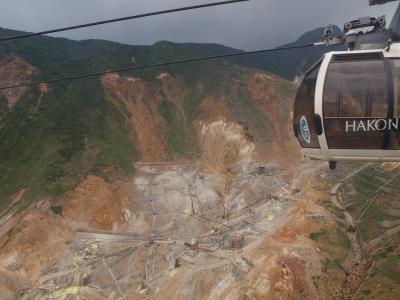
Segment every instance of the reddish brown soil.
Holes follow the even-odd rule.
[[[40,105],[42,101],[43,97],[47,92],[48,94],[48,85],[46,83],[43,83],[39,84],[39,87],[40,95],[36,105],[36,107],[37,109]]]
[[[228,107],[224,101],[220,101],[216,102],[215,101],[213,97],[209,96],[209,97],[204,98],[199,107],[199,112],[197,120],[199,121],[208,122],[216,121],[218,119],[223,118],[226,120],[231,120],[232,116],[230,111]]]
[[[106,230],[125,228],[126,222],[123,212],[123,208],[127,207],[129,199],[122,189],[117,183],[111,184],[98,177],[92,176],[88,176],[74,191],[68,194],[64,200],[62,214],[65,219],[74,227],[88,228]]]
[[[298,160],[300,153],[299,146],[292,133],[292,115],[293,103],[296,87],[291,83],[271,74],[265,73],[256,73],[248,80],[247,87],[252,95],[252,103],[257,109],[265,114],[273,128],[274,134],[276,138],[272,145],[267,145],[263,151],[257,152],[263,159],[266,156],[273,159],[286,158],[291,158],[291,160]]]
[[[102,83],[108,97],[120,110],[126,118],[128,127],[131,132],[131,139],[136,142],[143,161],[154,161],[166,159],[166,147],[162,135],[162,130],[163,120],[158,111],[159,104],[161,100],[161,96],[155,91],[154,91],[141,79],[130,77],[122,77],[116,74],[109,74],[102,77]]]
[[[288,221],[280,226],[277,234],[271,236],[267,234],[260,235],[254,243],[238,251],[217,251],[213,254],[201,256],[197,262],[176,275],[166,287],[156,296],[165,299],[179,299],[182,289],[193,287],[199,290],[192,294],[199,298],[224,299],[316,299],[317,295],[311,277],[320,271],[320,258],[313,243],[307,237],[309,233],[316,230],[317,225],[309,223],[305,214],[311,210],[325,213],[315,204],[320,195],[315,184],[311,191],[298,196],[302,199]],[[149,220],[135,216],[135,202],[128,191],[128,187],[116,181],[111,183],[94,176],[88,176],[71,192],[57,202],[62,208],[62,217],[50,212],[50,201],[44,201],[24,213],[20,222],[11,233],[0,254],[3,270],[13,269],[18,276],[34,282],[42,271],[49,267],[66,251],[76,229],[126,231],[128,227],[145,233],[152,229]],[[299,150],[297,143],[290,133],[290,116],[292,101],[290,93],[294,93],[294,88],[289,83],[269,74],[258,73],[251,77],[247,85],[252,95],[252,104],[266,116],[272,125],[277,138],[271,145],[260,145],[249,139],[243,126],[234,119],[225,101],[205,97],[199,107],[199,115],[195,123],[202,152],[202,163],[204,168],[223,175],[217,185],[222,187],[214,189],[225,198],[230,192],[233,175],[253,162],[258,151],[260,160],[275,159],[282,161],[290,157],[296,160]],[[166,159],[166,146],[163,136],[165,121],[158,112],[162,98],[175,104],[177,114],[184,118],[183,102],[187,92],[182,82],[167,74],[158,75],[159,87],[154,88],[141,79],[110,74],[102,77],[101,81],[107,97],[124,116],[132,138],[140,152],[142,161],[156,163]],[[160,211],[157,220],[158,224],[171,216]],[[129,207],[133,222],[129,223],[124,213]],[[47,91],[47,86],[39,86],[42,97]],[[282,87],[290,90],[280,95]],[[309,182],[301,182],[298,186],[306,186]],[[222,263],[218,255],[226,257]],[[19,64],[15,61],[4,64]],[[234,273],[231,268],[238,268]]]
[[[2,263],[0,267],[10,271],[10,275],[18,275],[18,277],[33,282],[40,276],[41,270],[45,269],[55,263],[64,252],[66,247],[72,241],[72,233],[61,217],[54,214],[49,211],[49,203],[46,201],[41,201],[36,206],[27,210],[20,219],[18,224],[9,232],[5,238],[0,254]]]
[[[183,101],[187,94],[187,92],[183,82],[173,77],[169,74],[165,73],[161,73],[157,78],[159,80],[161,87],[161,94],[169,101],[174,103],[178,113],[180,117],[185,118],[185,112],[183,106]]]
[[[0,85],[3,86],[13,85],[22,82],[29,82],[32,76],[38,73],[37,69],[22,58],[14,54],[11,54],[0,60]],[[2,91],[8,102],[9,110],[13,107],[26,90],[26,87],[21,87],[23,88],[10,89]]]

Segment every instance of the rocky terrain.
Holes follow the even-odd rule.
[[[332,174],[325,165],[317,162],[302,163],[294,168],[287,168],[270,163],[242,165],[243,169],[234,175],[209,169],[200,162],[183,161],[179,163],[137,163],[137,174],[130,180],[110,182],[95,176],[89,176],[72,192],[52,203],[45,198],[16,217],[10,212],[2,218],[2,227],[12,225],[12,230],[2,234],[6,242],[0,251],[2,274],[2,298],[41,299],[107,298],[142,299],[186,299],[191,297],[217,299],[265,298],[270,299],[330,299],[337,293],[337,299],[364,299],[369,290],[380,300],[397,296],[396,274],[392,274],[390,284],[385,277],[385,259],[395,260],[398,254],[398,241],[394,242],[398,230],[388,229],[399,224],[394,221],[380,225],[384,231],[366,244],[359,240],[346,222],[333,214],[334,204],[329,204],[329,189],[333,177],[348,178],[349,169],[359,171],[352,176],[360,176],[366,170],[357,166],[344,166],[341,174]],[[347,184],[354,196],[358,191]],[[14,205],[21,199],[16,194]],[[384,210],[393,215],[397,210]],[[371,281],[376,275],[380,280]]]
[[[296,88],[294,84],[269,73],[237,66],[226,60],[126,74],[110,74],[94,79],[5,91],[0,95],[0,299],[393,299],[399,295],[399,209],[398,202],[399,166],[395,164],[339,164],[337,171],[329,171],[325,163],[302,159],[299,147],[291,133],[291,112]],[[73,42],[68,40],[40,37],[21,47],[18,43],[0,46],[0,85],[32,80],[58,72],[60,67],[79,66],[85,70],[114,67],[126,61],[153,62],[168,56],[196,55],[194,48],[165,42],[149,47],[135,47],[100,41]],[[64,56],[56,68],[50,59],[53,52]]]

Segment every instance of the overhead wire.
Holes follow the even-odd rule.
[[[206,56],[194,58],[157,63],[134,66],[102,71],[82,74],[72,75],[49,79],[31,82],[24,82],[13,85],[1,86],[0,89],[1,90],[24,87],[57,82],[84,78],[98,76],[113,73],[117,73],[131,71],[140,70],[165,66],[184,64],[186,63],[203,61],[215,59],[234,57],[256,54],[272,52],[305,48],[314,47],[316,43],[307,43],[309,44],[298,45],[267,49],[251,51],[247,51],[231,53],[211,56]]]
[[[72,75],[65,76],[30,82],[23,82],[12,85],[5,86],[1,86],[0,90],[24,87],[57,82],[78,79],[91,77],[114,73],[124,72],[166,66],[217,59],[248,55],[254,54],[303,48],[318,46],[318,43],[308,43],[310,44],[299,45],[252,51],[244,51],[232,53],[210,56],[199,57],[158,63],[127,67],[96,72]],[[0,42],[10,41],[59,32],[79,29],[82,28],[123,21],[177,12],[224,5],[250,1],[252,0],[229,0],[227,1],[223,1],[189,6],[172,9],[158,11],[154,12],[119,18],[100,21],[78,25],[32,33],[0,38]]]
[[[199,9],[203,8],[219,6],[243,2],[252,1],[250,0],[231,0],[227,1],[223,1],[189,6],[172,9],[163,10],[154,12],[146,13],[130,16],[112,19],[83,24],[54,29],[31,33],[29,33],[13,36],[0,38],[0,42],[22,39],[36,36],[73,30],[89,27],[118,22],[136,19],[153,16],[178,12]]]

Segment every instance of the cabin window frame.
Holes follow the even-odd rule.
[[[300,84],[295,100],[295,104],[293,116],[293,124],[294,132],[296,136],[301,147],[305,149],[319,149],[321,148],[317,132],[315,126],[314,121],[316,98],[316,94],[317,82],[320,75],[321,68],[324,58],[322,58],[317,62],[308,70]],[[297,106],[299,94],[304,84],[304,82],[311,73],[316,72],[316,76],[314,84],[313,95],[312,100],[310,96],[307,104],[300,106],[308,109],[309,118],[306,118],[309,127],[310,139],[310,144],[303,139],[300,128],[300,121],[303,116],[305,116],[304,110],[300,113],[298,113],[299,110]],[[300,117],[299,121],[297,119]]]
[[[372,119],[386,119],[392,117],[394,108],[391,84],[393,79],[390,75],[390,68],[388,63],[382,52],[368,52],[364,53],[334,54],[329,63],[325,77],[322,99],[322,108],[325,137],[327,143],[328,149],[348,150],[352,149],[359,150],[382,150],[387,149],[390,143],[390,131],[388,130],[377,133],[374,135],[367,132],[363,133],[355,132],[346,136],[344,130],[343,135],[331,134],[337,132],[342,132],[344,122],[348,121],[350,122],[362,120],[366,122]],[[336,115],[330,116],[329,111],[326,106],[328,102],[326,99],[327,85],[331,84],[329,76],[329,71],[333,63],[342,63],[360,61],[360,63],[366,60],[376,60],[382,62],[382,73],[385,77],[384,80],[387,84],[380,86],[385,88],[386,103],[386,107],[381,117],[371,117],[371,107],[369,112],[368,109],[370,104],[367,99],[364,111],[365,116],[343,117],[340,116],[341,112],[337,111],[341,108],[336,108]],[[339,87],[335,100],[338,101]],[[367,92],[365,96],[368,99],[371,95]],[[341,127],[339,131],[339,120]],[[382,116],[385,112],[387,116]],[[340,104],[336,103],[336,107]],[[339,85],[335,83],[337,87]]]
[[[392,105],[391,118],[400,118],[400,65],[399,65],[397,74],[394,71],[394,61],[398,61],[400,63],[400,58],[396,57],[386,57],[385,60],[387,67],[388,71],[388,75],[390,75],[390,82],[389,82],[391,90]],[[400,150],[400,129],[396,130],[392,128],[389,135],[388,148],[390,150]],[[395,85],[395,79],[398,79]],[[395,78],[396,74],[398,76]]]

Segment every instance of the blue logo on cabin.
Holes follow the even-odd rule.
[[[309,128],[307,120],[305,116],[302,116],[301,120],[300,121],[300,129],[303,139],[308,143],[312,142],[311,141],[311,137]]]

